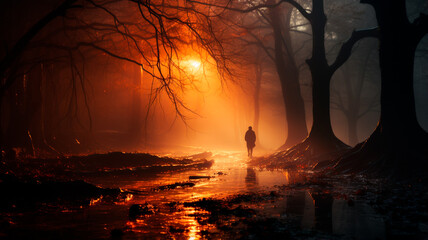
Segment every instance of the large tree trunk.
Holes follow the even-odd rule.
[[[349,147],[337,138],[334,134],[331,126],[330,117],[330,86],[331,78],[335,71],[347,61],[351,54],[354,44],[365,37],[377,37],[377,29],[370,29],[354,31],[351,36],[342,46],[334,62],[330,66],[327,61],[324,42],[326,22],[327,20],[324,11],[324,5],[323,0],[312,0],[312,11],[309,13],[301,6],[297,8],[310,23],[312,27],[312,34],[313,38],[312,43],[312,57],[307,60],[312,76],[313,125],[309,136],[302,142],[296,145],[284,152],[277,154],[275,158],[279,157],[289,162],[289,166],[298,165],[298,166],[315,164],[327,160],[340,154]]]
[[[272,21],[272,25],[274,33],[275,43],[275,62],[281,85],[284,104],[285,106],[288,132],[285,144],[280,147],[280,150],[284,150],[302,141],[307,135],[307,131],[304,102],[300,91],[299,76],[299,72],[295,62],[291,44],[290,29],[289,29],[292,10],[292,6],[287,6],[285,13],[286,21],[283,27],[280,10],[280,7],[273,8],[270,13]]]
[[[324,13],[324,6],[323,1],[318,0],[314,0],[313,5],[311,22],[313,39],[312,53],[312,57],[307,60],[312,76],[312,81],[313,123],[309,136],[305,140],[300,146],[295,146],[308,151],[309,149],[309,155],[317,155],[332,152],[346,148],[346,145],[337,138],[334,134],[331,126],[330,115],[330,86],[331,78],[334,72],[331,70],[326,58],[325,45],[325,28],[327,19]]]
[[[340,160],[336,166],[337,170],[362,170],[390,175],[401,175],[412,176],[415,170],[425,171],[428,153],[426,149],[427,133],[420,127],[416,115],[413,82],[413,69],[416,47],[420,40],[414,27],[407,19],[405,1],[393,1],[379,0],[370,2],[374,6],[380,30],[380,40],[379,57],[381,72],[381,117],[376,130],[365,143],[357,146],[351,153]],[[396,36],[399,31],[400,36]]]
[[[313,21],[311,22],[312,26],[313,40],[313,50],[312,58],[307,61],[311,72],[313,85],[312,86],[313,110],[313,123],[309,138],[310,137],[321,140],[320,137],[326,138],[325,140],[329,139],[332,135],[334,136],[331,126],[330,119],[330,86],[331,76],[325,53],[325,42],[324,37],[325,33],[326,17],[323,8],[323,1],[313,0]]]
[[[379,6],[375,8],[381,32],[380,47],[380,64],[382,81],[381,86],[381,119],[379,125],[385,138],[388,139],[392,147],[397,142],[391,139],[410,140],[424,132],[417,121],[415,106],[413,79],[415,51],[420,39],[415,36],[415,32],[412,25],[408,20],[406,14],[405,1],[397,1],[393,4],[386,1],[380,1]],[[400,32],[400,37],[397,37],[397,28]],[[406,137],[401,139],[397,137]]]

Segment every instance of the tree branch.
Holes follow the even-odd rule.
[[[282,0],[274,4],[264,3],[263,3],[243,9],[240,8],[228,7],[229,3],[225,6],[217,5],[209,3],[200,2],[200,1],[191,0],[187,0],[187,2],[189,2],[208,6],[222,8],[228,10],[240,12],[244,13],[248,13],[262,8],[273,8],[278,6],[282,4],[283,3],[288,3],[295,7],[306,19],[310,20],[311,18],[311,14],[301,5],[294,0]]]
[[[0,65],[0,78],[6,78],[6,82],[0,86],[0,92],[4,92],[13,82],[13,79],[8,79],[5,75],[7,71],[10,66],[16,59],[20,57],[21,54],[32,39],[48,24],[57,17],[65,14],[66,10],[72,8],[76,8],[81,6],[72,6],[77,0],[65,0],[64,2],[41,19],[30,28],[16,43],[10,52],[1,60]]]
[[[354,30],[351,36],[342,46],[336,59],[332,65],[330,66],[330,70],[332,74],[349,59],[353,47],[355,43],[364,38],[368,37],[372,37],[376,38],[379,37],[379,32],[378,28],[371,28],[373,29],[355,30]]]
[[[310,12],[309,14],[308,11],[301,6],[303,5],[301,5],[295,1],[293,0],[283,0],[280,2],[286,2],[290,4],[298,10],[302,15],[303,16],[308,20],[311,21],[312,17]]]

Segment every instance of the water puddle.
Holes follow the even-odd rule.
[[[92,202],[91,206],[72,211],[50,212],[19,216],[15,216],[14,223],[19,232],[13,232],[15,239],[36,236],[40,239],[58,238],[65,239],[190,239],[213,238],[236,238],[244,235],[233,235],[232,230],[244,228],[242,221],[255,215],[267,218],[292,219],[305,231],[317,230],[325,233],[357,239],[385,239],[383,219],[377,216],[369,206],[363,202],[355,201],[351,207],[346,200],[335,199],[329,194],[311,192],[307,190],[295,190],[288,192],[279,186],[297,183],[305,179],[304,173],[297,172],[260,170],[248,167],[246,163],[247,158],[241,152],[216,152],[210,159],[216,160],[210,169],[165,173],[149,178],[140,177],[122,179],[118,177],[88,178],[87,181],[102,187],[113,188],[120,188],[131,193],[126,201],[118,202],[109,202],[102,199]],[[229,199],[218,201],[212,201],[208,199]],[[237,195],[241,197],[230,198]]]

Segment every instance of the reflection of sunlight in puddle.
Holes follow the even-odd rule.
[[[120,179],[116,182],[122,189],[131,189],[141,192],[140,196],[135,196],[135,201],[142,199],[156,203],[172,201],[190,201],[201,198],[218,197],[224,197],[233,194],[241,193],[250,191],[267,190],[272,188],[276,185],[278,186],[287,184],[292,180],[297,181],[295,174],[291,177],[287,171],[265,171],[248,168],[246,162],[246,157],[240,152],[213,152],[212,156],[208,159],[214,159],[214,164],[210,169],[196,170],[192,170],[183,172],[167,173],[159,175],[156,179],[144,179],[120,183]],[[195,183],[195,186],[186,188],[177,188],[164,191],[152,192],[153,187],[177,183],[183,183],[190,182]],[[210,179],[203,179],[195,180],[189,179],[189,176],[210,176]]]
[[[277,191],[276,186],[286,185],[290,182],[295,182],[299,180],[298,173],[289,173],[286,171],[271,171],[254,169],[247,166],[247,157],[241,152],[213,152],[209,160],[214,158],[214,163],[210,169],[197,169],[188,171],[164,173],[160,174],[155,178],[135,178],[133,181],[128,179],[121,182],[120,178],[115,179],[115,186],[108,187],[119,187],[126,190],[133,190],[134,196],[126,199],[125,205],[148,203],[160,208],[154,215],[144,216],[134,221],[127,221],[126,228],[135,234],[150,238],[154,236],[172,236],[176,239],[198,239],[202,238],[201,231],[215,230],[217,226],[207,223],[207,217],[210,213],[198,208],[188,207],[180,207],[177,209],[172,209],[166,204],[174,202],[180,203],[196,201],[201,199],[218,198],[223,198],[231,195],[262,191]],[[172,189],[153,191],[154,188],[177,183],[184,183],[191,182],[196,184],[191,187],[179,187]],[[247,203],[246,206],[268,212],[279,216],[277,207],[270,207],[267,209],[263,206],[256,203]],[[208,176],[212,178],[202,179],[189,179],[189,176]]]
[[[212,198],[223,200],[232,195],[255,193],[261,192],[279,194],[280,198],[267,198],[260,200],[243,200],[242,206],[257,211],[258,216],[282,219],[297,219],[301,227],[308,230],[318,230],[335,234],[348,235],[356,239],[383,239],[385,235],[384,229],[378,226],[384,225],[383,219],[375,216],[374,210],[367,204],[355,202],[353,206],[349,206],[347,201],[334,199],[329,192],[319,190],[315,192],[309,189],[293,189],[277,187],[278,186],[295,184],[306,180],[306,172],[292,171],[274,171],[260,170],[247,166],[247,158],[241,152],[213,152],[211,159],[216,160],[210,169],[196,169],[187,171],[162,173],[152,178],[146,177],[124,178],[118,177],[101,187],[119,187],[124,190],[123,194],[130,190],[128,194],[119,202],[107,203],[101,198],[91,200],[90,207],[79,212],[69,212],[80,217],[86,221],[76,221],[93,234],[98,231],[109,236],[111,229],[118,229],[124,232],[126,239],[199,239],[214,236],[218,239],[222,238],[220,227],[240,226],[242,218],[230,216],[225,220],[212,220],[212,211],[217,208],[189,207],[183,203]],[[129,217],[129,208],[134,204],[149,204],[154,206],[155,211],[149,214],[139,216],[135,219]],[[165,188],[159,191],[159,187],[176,183],[195,183],[189,187]],[[70,228],[69,217],[64,217],[61,221],[54,215],[55,224],[61,223]],[[190,179],[189,176],[212,177],[204,179]],[[84,225],[90,217],[92,221],[90,227]],[[238,203],[230,208],[236,208]]]
[[[136,233],[140,233],[142,234],[151,232],[150,231],[149,223],[148,225],[145,220],[139,219],[137,219],[133,221],[128,221],[126,224],[127,228],[131,230],[132,232]]]
[[[143,215],[132,221],[127,221],[125,228],[135,234],[139,234],[150,239],[152,235],[161,234],[172,237],[172,239],[201,239],[201,230],[209,230],[215,227],[211,224],[206,224],[202,225],[198,222],[205,217],[203,216],[210,213],[209,212],[192,207],[186,207],[180,206],[176,208],[167,207],[165,203],[164,205],[159,205],[159,210],[153,215]]]
[[[190,217],[185,221],[188,231],[188,240],[192,240],[200,238],[199,237],[198,233],[200,232],[199,229],[199,224],[195,218],[194,217]],[[196,212],[193,208],[192,210],[188,211],[186,215],[188,215],[187,216],[196,214]]]
[[[284,185],[288,183],[290,176],[285,171],[264,171],[248,168],[246,162],[246,158],[242,154],[230,153],[216,153],[213,157],[215,163],[210,169],[181,172],[163,175],[154,180],[128,182],[127,185],[122,187],[126,189],[133,189],[145,192],[145,194],[135,196],[130,202],[137,203],[148,202],[162,208],[155,216],[148,217],[144,221],[134,222],[128,224],[134,233],[137,232],[143,234],[152,234],[156,231],[163,231],[167,234],[171,235],[178,239],[201,239],[201,231],[206,231],[216,229],[215,225],[205,223],[201,226],[200,221],[204,219],[209,212],[191,207],[183,207],[173,210],[167,209],[166,204],[173,202],[189,202],[202,199],[215,198],[220,198],[235,194],[270,189],[274,190],[274,186]],[[161,186],[176,183],[178,182],[193,182],[196,186],[185,188],[178,188],[154,192],[150,190],[155,186]],[[210,176],[210,179],[189,180],[189,176]],[[261,209],[264,208],[256,203],[248,204],[255,209]]]

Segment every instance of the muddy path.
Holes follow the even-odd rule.
[[[209,166],[177,170],[171,169],[150,174],[123,174],[135,171],[139,166],[133,165],[121,169],[121,174],[107,169],[100,174],[80,174],[84,181],[103,189],[120,189],[120,198],[102,195],[98,198],[91,199],[88,206],[51,206],[45,206],[34,211],[1,214],[0,237],[6,239],[85,239],[262,239],[266,238],[311,239],[388,239],[388,218],[378,212],[370,202],[376,199],[376,186],[360,180],[361,186],[355,185],[355,176],[332,178],[316,178],[312,172],[297,170],[268,170],[249,167],[247,158],[240,152],[221,151],[185,157],[197,161],[204,159],[213,163]],[[423,236],[423,232],[419,231],[417,236]]]

